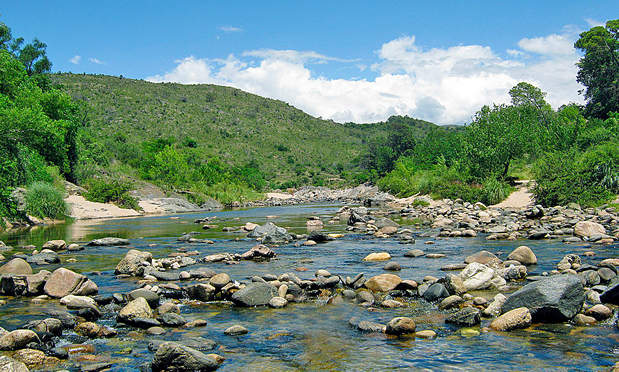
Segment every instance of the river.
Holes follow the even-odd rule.
[[[170,329],[162,336],[146,335],[145,331],[131,327],[117,327],[114,314],[105,315],[99,322],[118,331],[118,336],[108,339],[86,340],[66,330],[58,345],[83,342],[95,345],[95,357],[73,356],[70,363],[61,365],[59,369],[78,369],[77,365],[100,361],[113,363],[110,371],[139,371],[139,365],[152,360],[154,354],[147,349],[148,341],[156,339],[175,340],[196,336],[212,339],[220,345],[213,352],[227,358],[218,371],[446,371],[465,370],[488,371],[527,370],[569,371],[596,371],[611,366],[617,361],[619,352],[619,333],[611,320],[592,327],[578,327],[568,324],[537,324],[527,329],[505,333],[484,330],[491,320],[483,319],[481,327],[473,327],[479,334],[472,337],[463,336],[462,327],[445,324],[444,320],[450,311],[439,311],[436,305],[417,298],[403,298],[407,307],[391,309],[376,307],[366,308],[350,302],[339,305],[328,305],[326,297],[302,303],[292,303],[282,309],[236,307],[228,303],[204,303],[184,301],[181,305],[181,315],[188,320],[206,319],[207,327],[188,329]],[[483,250],[491,251],[504,259],[516,247],[527,244],[538,257],[539,265],[529,268],[529,275],[538,275],[553,268],[566,253],[581,254],[584,263],[594,264],[605,258],[614,257],[616,246],[595,247],[596,257],[583,257],[582,252],[593,249],[586,244],[566,245],[558,241],[486,241],[483,237],[442,239],[417,237],[415,244],[400,244],[396,237],[382,239],[346,231],[346,220],[324,226],[326,232],[345,233],[344,238],[310,247],[295,247],[289,244],[274,248],[278,258],[269,262],[242,261],[234,266],[222,263],[204,264],[218,272],[225,272],[238,281],[247,281],[250,276],[291,272],[302,266],[309,270],[295,273],[303,279],[310,279],[318,268],[344,277],[363,272],[367,278],[384,273],[383,262],[363,262],[363,257],[372,252],[387,252],[404,268],[396,275],[421,282],[426,275],[441,277],[446,274],[440,268],[451,263],[460,263],[470,254]],[[131,247],[151,252],[155,258],[162,258],[182,247],[200,252],[200,256],[221,252],[243,253],[257,243],[238,232],[222,232],[223,227],[244,225],[247,221],[260,224],[270,221],[298,234],[308,233],[305,222],[309,216],[320,216],[325,222],[335,216],[340,204],[287,206],[111,220],[90,220],[0,235],[5,244],[18,247],[32,244],[39,247],[48,240],[59,239],[82,245],[93,239],[111,236],[130,239]],[[61,253],[62,266],[86,275],[96,283],[102,296],[136,289],[136,278],[116,279],[114,269],[128,247],[86,247],[83,251]],[[398,315],[414,318],[418,330],[431,329],[438,333],[438,338],[391,337],[381,333],[363,333],[349,326],[349,319],[353,317],[384,324]],[[28,298],[5,298],[7,304],[0,307],[0,325],[8,330],[15,329],[30,320],[43,318],[47,309],[64,309],[56,300],[32,305]],[[213,240],[214,244],[190,244],[178,242],[177,238],[185,232],[199,232],[198,238]],[[414,247],[429,253],[444,253],[446,257],[437,259],[404,257],[404,253]],[[249,334],[240,336],[225,336],[223,331],[236,323],[249,328]],[[203,230],[193,220],[211,216],[218,228]],[[427,231],[398,216],[393,219],[418,233]],[[14,253],[31,251],[17,248],[3,253],[8,258]],[[473,294],[492,299],[494,292],[480,292]],[[52,271],[58,266],[47,266]]]

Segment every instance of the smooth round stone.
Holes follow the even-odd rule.
[[[210,284],[214,287],[218,289],[222,288],[229,283],[231,279],[230,278],[228,274],[224,273],[220,273],[215,275],[210,279]]]
[[[396,317],[391,320],[387,325],[385,331],[386,334],[394,335],[398,335],[414,333],[416,328],[416,325],[413,319],[406,317]]]
[[[202,327],[207,325],[207,321],[202,319],[197,319],[184,324],[183,328],[189,328]]]
[[[380,306],[384,308],[394,308],[401,307],[405,306],[401,302],[394,300],[383,300],[385,301],[381,302]]]
[[[332,275],[329,271],[322,269],[320,269],[316,271],[315,274],[316,277],[320,276],[325,277],[330,277]]]
[[[288,303],[288,302],[285,298],[279,297],[273,297],[269,302],[269,306],[273,308],[281,308],[285,307]]]
[[[404,253],[404,256],[407,257],[412,257],[412,258],[424,256],[426,253],[423,251],[419,249],[414,249]]]
[[[478,330],[470,328],[464,328],[460,330],[461,337],[468,338],[476,337],[480,335],[480,333]]]
[[[475,305],[484,306],[486,305],[488,301],[485,298],[481,297],[474,297],[473,302]]]
[[[225,335],[241,335],[246,334],[250,331],[244,327],[240,325],[235,325],[226,329],[224,332]]]
[[[447,257],[446,256],[445,254],[437,253],[431,253],[433,254],[428,254],[424,257],[428,258],[435,259]]]
[[[613,312],[606,306],[601,304],[597,304],[590,308],[585,311],[585,315],[595,318],[595,319],[600,321],[608,319],[613,317]]]
[[[391,257],[389,253],[385,252],[379,252],[377,253],[371,253],[366,256],[363,260],[366,261],[376,261],[387,260],[391,259]]]
[[[415,333],[415,336],[420,338],[431,339],[435,338],[437,335],[435,331],[429,330],[423,330]]]
[[[574,324],[580,326],[593,325],[597,323],[596,319],[593,317],[582,314],[577,314],[574,318],[573,320]]]
[[[423,278],[423,282],[437,282],[438,280],[439,279],[433,276],[428,275]]]
[[[146,330],[146,333],[150,335],[160,335],[166,332],[167,331],[163,328],[158,326],[153,326],[155,327],[151,327]]]
[[[401,267],[397,262],[393,261],[389,261],[384,265],[383,270],[392,271],[400,271],[401,269]]]
[[[191,274],[190,273],[186,271],[181,271],[179,275],[180,280],[187,280],[191,278]]]

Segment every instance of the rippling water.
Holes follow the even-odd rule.
[[[204,319],[208,321],[207,327],[192,329],[170,329],[162,336],[147,336],[144,331],[129,327],[117,329],[119,333],[116,338],[85,341],[95,345],[96,361],[113,362],[112,371],[137,371],[139,364],[152,360],[152,353],[147,350],[148,341],[156,339],[175,340],[195,336],[213,339],[220,345],[214,352],[227,358],[220,371],[456,371],[461,370],[490,371],[527,370],[568,371],[596,371],[615,364],[619,350],[619,333],[610,321],[594,327],[576,327],[566,324],[533,326],[528,329],[508,333],[484,332],[481,327],[473,327],[482,334],[469,338],[461,336],[461,328],[444,324],[448,312],[437,311],[436,305],[417,299],[404,299],[408,307],[395,309],[366,308],[350,303],[327,305],[325,298],[314,301],[289,305],[282,309],[257,308],[253,309],[238,308],[226,303],[186,303],[181,306],[181,313],[187,320]],[[361,261],[368,253],[386,251],[403,267],[399,277],[420,281],[426,275],[445,276],[439,268],[447,264],[462,262],[468,254],[487,249],[503,258],[516,247],[523,244],[532,247],[541,265],[529,269],[533,275],[551,270],[566,253],[582,253],[587,250],[595,250],[596,258],[583,257],[583,263],[596,263],[615,254],[616,246],[565,245],[558,241],[486,242],[483,237],[435,240],[431,238],[418,238],[416,245],[401,245],[395,238],[379,239],[359,234],[346,234],[344,238],[310,247],[295,248],[292,244],[274,248],[279,259],[261,263],[244,261],[236,265],[217,263],[207,265],[218,272],[226,272],[234,279],[242,281],[256,275],[271,273],[279,275],[304,265],[309,271],[296,273],[302,278],[310,278],[318,268],[346,277],[362,272],[368,277],[383,273],[384,262],[368,263]],[[178,219],[162,216],[109,220],[77,221],[71,224],[2,235],[0,240],[15,247],[33,244],[39,247],[47,240],[58,239],[84,244],[91,239],[112,236],[130,239],[134,248],[150,251],[155,258],[161,258],[181,247],[199,251],[201,255],[224,252],[243,253],[256,244],[239,233],[225,233],[220,230],[227,226],[241,226],[248,222],[262,224],[269,220],[298,234],[307,233],[305,222],[309,215],[321,216],[325,221],[336,215],[339,205],[302,205],[177,215]],[[128,247],[87,247],[83,251],[60,254],[64,267],[86,274],[97,283],[102,295],[130,291],[136,287],[136,279],[116,279],[112,272]],[[397,315],[415,318],[418,330],[431,329],[439,333],[435,340],[390,337],[383,334],[362,333],[348,326],[348,320],[353,317],[384,324]],[[0,309],[0,326],[12,330],[32,319],[40,319],[48,308],[63,309],[55,300],[32,306],[27,299],[4,298],[9,302]],[[216,244],[188,244],[175,241],[183,232],[200,231],[199,238],[212,239]],[[447,257],[439,259],[403,257],[404,252],[417,247],[429,253],[445,253]],[[223,335],[224,330],[233,324],[242,324],[251,331],[247,335],[232,337]],[[217,216],[214,222],[219,228],[205,231],[193,220]],[[323,228],[329,232],[345,232],[346,220]],[[73,334],[67,334],[61,343],[65,344],[84,341]],[[117,326],[112,318],[99,321],[112,328]],[[412,222],[397,219],[403,226],[413,228]],[[490,299],[495,293],[476,293]],[[8,256],[23,249],[3,253]],[[490,320],[484,320],[481,325],[486,327]]]

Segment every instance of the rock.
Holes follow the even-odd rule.
[[[0,275],[4,274],[27,275],[32,275],[33,273],[32,269],[30,265],[27,261],[21,258],[13,258],[7,263],[0,267]]]
[[[357,327],[360,331],[378,333],[385,332],[386,328],[386,326],[382,324],[368,321],[361,321],[357,326]]]
[[[474,262],[467,265],[465,269],[459,274],[467,291],[485,289],[490,287],[492,279],[495,277],[495,271],[489,267],[480,263]]]
[[[481,323],[481,314],[479,309],[471,307],[466,307],[449,316],[445,320],[446,323],[450,323],[460,325],[472,326]]]
[[[272,258],[276,256],[275,252],[263,244],[258,245],[254,246],[248,251],[242,254],[241,258],[245,260],[255,260],[268,259]]]
[[[195,349],[173,342],[165,342],[160,345],[155,354],[151,367],[153,372],[169,372],[194,371],[198,372],[205,371],[214,371],[219,367],[219,363],[214,359]]]
[[[311,231],[307,239],[318,243],[321,242],[331,241],[335,240],[334,238],[323,232],[318,231],[314,230],[315,231]]]
[[[498,293],[494,298],[492,302],[483,310],[482,311],[482,315],[488,317],[492,317],[497,316],[502,313],[501,312],[502,305],[504,304],[507,299],[507,298],[504,294]]]
[[[266,224],[257,227],[252,230],[247,236],[251,238],[261,238],[262,244],[273,244],[289,242],[293,241],[292,237],[285,228],[279,227],[271,222],[267,222]]]
[[[100,337],[102,331],[101,327],[97,324],[92,322],[84,322],[77,325],[73,330],[78,334],[88,338],[96,338]]]
[[[422,296],[425,300],[430,302],[438,300],[442,298],[445,298],[449,296],[449,293],[441,283],[432,283],[424,292]]]
[[[582,283],[578,277],[574,275],[556,275],[528,284],[511,295],[503,305],[502,310],[505,313],[517,308],[526,307],[530,310],[533,322],[563,322],[572,319],[575,315],[579,313],[585,300],[584,289]]]
[[[383,270],[392,271],[400,271],[401,269],[401,267],[397,262],[393,261],[388,261],[383,268]]]
[[[517,280],[526,278],[527,272],[526,266],[522,265],[511,265],[505,268],[496,270],[496,274],[506,280],[506,281],[511,280]]]
[[[31,342],[40,343],[39,337],[34,331],[30,330],[19,329],[7,333],[0,337],[0,350],[15,350],[20,349],[24,347]]]
[[[577,314],[573,319],[573,323],[578,326],[582,326],[593,325],[597,323],[596,319],[593,317],[582,314]]]
[[[0,356],[0,371],[5,372],[30,372],[26,365],[22,362],[16,360],[7,356]]]
[[[42,249],[48,249],[53,251],[57,251],[64,250],[66,247],[66,242],[63,240],[53,240],[46,242],[42,247]]]
[[[121,309],[117,317],[117,321],[122,323],[133,324],[136,318],[152,318],[152,311],[146,300],[142,297],[139,297],[134,300],[130,302]]]
[[[534,253],[529,247],[525,246],[521,246],[512,251],[508,256],[508,260],[514,260],[519,262],[524,265],[537,265],[537,259]]]
[[[190,299],[207,302],[212,300],[217,290],[214,286],[209,284],[199,283],[185,287],[185,291]]]
[[[569,269],[573,269],[575,270],[579,268],[581,264],[581,260],[579,256],[574,254],[567,254],[557,265],[557,269],[560,271],[564,271]]]
[[[401,278],[395,275],[391,274],[383,274],[381,275],[375,276],[369,279],[364,283],[365,287],[374,292],[386,292],[390,291],[394,289],[402,282]]]
[[[466,287],[460,277],[456,275],[449,274],[443,279],[442,283],[449,294],[456,295],[461,295],[467,292]]]
[[[246,334],[249,332],[248,329],[240,325],[235,325],[226,329],[224,332],[225,335],[233,335],[231,336],[238,335]]]
[[[180,327],[184,326],[187,322],[184,317],[183,318],[180,314],[172,313],[174,312],[169,312],[158,316],[157,319],[162,325],[169,327]]]
[[[389,253],[385,252],[379,252],[377,253],[371,253],[366,256],[363,260],[366,261],[376,261],[387,260],[391,259],[391,257]]]
[[[493,320],[489,326],[492,329],[499,331],[509,331],[515,329],[522,328],[526,328],[530,326],[532,322],[532,317],[530,312],[527,307],[519,307],[506,312],[497,318]]]
[[[497,256],[490,252],[486,251],[481,251],[467,257],[464,262],[468,264],[475,262],[485,265],[490,267],[490,266],[494,267],[498,265],[502,262]]]
[[[439,309],[444,310],[446,310],[454,307],[458,305],[463,302],[463,298],[457,295],[452,295],[448,297],[443,299],[439,305]]]
[[[48,296],[55,298],[61,298],[70,294],[79,295],[90,295],[98,292],[98,288],[96,284],[85,276],[61,267],[55,270],[48,279],[43,289]]]
[[[222,288],[229,283],[230,283],[231,279],[228,274],[224,273],[220,273],[215,275],[210,279],[210,285],[216,288],[216,289],[220,289]]]
[[[423,330],[415,333],[415,336],[420,338],[431,339],[435,338],[437,335],[435,331],[429,330]]]
[[[144,271],[144,267],[142,263],[145,262],[152,264],[152,254],[148,252],[144,252],[136,250],[129,250],[117,265],[115,269],[115,274],[125,274],[135,276],[139,276],[143,275]]]
[[[285,307],[288,303],[288,301],[284,298],[277,296],[272,298],[271,299],[268,304],[271,308],[281,308]]]
[[[574,235],[584,237],[590,237],[595,234],[606,234],[606,230],[603,225],[594,222],[588,221],[578,221],[574,226]]]
[[[594,318],[599,321],[602,321],[613,317],[613,312],[607,306],[600,304],[598,304],[593,306],[585,311],[585,315],[590,316]]]
[[[602,293],[600,295],[600,301],[603,303],[608,303],[616,305],[619,305],[619,284],[615,284],[607,289]]]
[[[231,298],[234,303],[239,306],[253,307],[254,306],[263,306],[268,304],[272,298],[278,296],[278,292],[276,287],[269,283],[254,282],[234,293]]]
[[[398,335],[414,333],[416,328],[416,325],[412,318],[405,317],[396,317],[389,321],[385,329],[386,334],[394,335]]]
[[[425,252],[419,249],[415,249],[405,252],[404,255],[406,257],[411,257],[415,258],[416,257],[420,257],[425,255]]]
[[[158,315],[162,315],[168,313],[173,313],[180,314],[180,310],[178,306],[175,304],[171,302],[166,302],[160,305],[156,310],[156,311]]]
[[[87,246],[116,246],[129,245],[130,241],[126,239],[119,238],[113,237],[105,237],[107,238],[95,239],[87,243]]]
[[[30,368],[39,369],[42,367],[48,367],[53,364],[59,362],[58,358],[50,357],[46,356],[44,352],[40,350],[30,349],[21,349],[13,354],[13,358],[18,361],[23,363]]]
[[[331,277],[332,274],[328,271],[323,269],[320,269],[315,272],[315,276],[317,277],[321,276],[326,278],[327,277]]]
[[[157,308],[159,305],[159,295],[151,290],[145,289],[137,289],[130,292],[127,297],[130,302],[140,297],[144,298],[147,302],[150,308],[153,309]]]
[[[43,249],[40,253],[34,254],[27,258],[27,262],[34,264],[42,265],[60,263],[60,259],[57,253],[51,250],[47,249]]]
[[[58,319],[52,318],[47,318],[43,320],[34,321],[30,322],[25,326],[23,328],[32,330],[38,333],[44,332],[49,333],[56,336],[60,336],[63,330],[63,326],[62,322]]]

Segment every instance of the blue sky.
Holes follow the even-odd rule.
[[[579,33],[607,20],[619,18],[618,1],[528,1],[223,1],[48,1],[10,0],[0,6],[0,20],[11,28],[14,36],[23,36],[28,42],[35,36],[47,44],[54,71],[106,74],[153,81],[175,81],[185,83],[210,83],[233,86],[260,95],[285,101],[313,115],[338,121],[371,122],[385,119],[394,114],[407,115],[445,124],[470,122],[471,116],[485,104],[508,102],[508,89],[520,81],[529,81],[548,93],[547,99],[555,108],[570,101],[581,102],[574,64],[580,56],[572,47]]]

